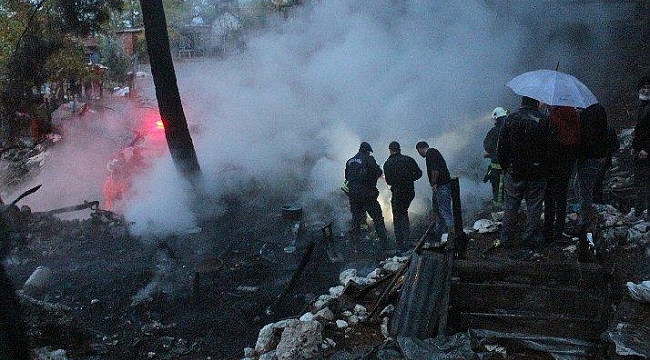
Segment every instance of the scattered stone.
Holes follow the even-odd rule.
[[[65,350],[61,349],[50,351],[46,348],[36,349],[35,351],[38,357],[38,360],[68,360],[67,354]]]
[[[255,351],[256,350],[250,347],[246,347],[245,349],[244,347],[244,357],[252,357]]]
[[[276,350],[273,350],[269,352],[261,355],[259,358],[259,360],[274,360],[278,359],[277,352]]]
[[[337,328],[342,329],[344,329],[348,327],[350,325],[344,320],[336,320],[336,324]]]
[[[38,266],[30,276],[27,280],[23,286],[23,290],[28,293],[40,291],[44,290],[50,283],[52,276],[52,271],[49,267],[43,266]]]
[[[298,319],[301,321],[306,322],[313,321],[315,317],[311,312],[308,312],[304,314]]]
[[[359,323],[359,317],[356,315],[352,315],[348,317],[347,320],[350,325],[355,325]]]
[[[265,353],[273,349],[277,344],[277,342],[274,336],[274,324],[272,323],[264,326],[259,332],[257,341],[255,347],[255,351],[259,353]]]
[[[498,223],[494,221],[487,219],[480,219],[475,222],[473,226],[473,230],[478,231],[478,233],[482,234],[487,233],[492,233],[497,231],[498,229]]]
[[[325,350],[336,347],[336,342],[333,340],[329,338],[326,338],[323,342],[321,346]]]
[[[389,318],[387,317],[383,317],[382,320],[380,327],[381,332],[383,336],[387,339],[391,338],[390,337],[390,333],[389,335],[388,328]]]
[[[379,313],[380,317],[384,317],[389,315],[393,313],[395,310],[395,306],[392,304],[391,304],[387,306]]]
[[[317,312],[314,316],[314,320],[321,320],[332,321],[334,318],[334,313],[327,307],[325,307]]]
[[[308,322],[299,322],[286,327],[282,333],[280,341],[276,349],[277,359],[282,360],[316,359],[322,357],[322,352],[321,345],[323,341],[322,336],[322,331],[323,327],[318,321],[310,321]]]
[[[342,294],[344,287],[342,286],[337,286],[335,287],[331,287],[329,290],[330,295],[335,298],[337,298]]]

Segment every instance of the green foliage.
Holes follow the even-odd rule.
[[[103,36],[101,42],[102,64],[108,67],[107,74],[110,79],[120,82],[126,80],[127,72],[131,70],[132,61],[124,51],[119,40],[109,36]]]

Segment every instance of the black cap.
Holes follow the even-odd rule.
[[[416,144],[416,149],[427,148],[429,147],[429,144],[425,141],[421,141]]]
[[[393,141],[389,144],[389,150],[398,151],[402,150],[401,149],[399,142]]]
[[[362,142],[360,145],[359,151],[366,152],[373,152],[373,150],[369,143],[365,142]]]

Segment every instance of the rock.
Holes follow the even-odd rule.
[[[631,298],[637,301],[644,303],[650,303],[650,280],[648,281],[643,281],[642,283],[636,284],[632,282],[627,282],[626,285],[628,289]]]
[[[277,352],[276,350],[273,350],[269,352],[261,355],[260,354],[259,360],[274,360],[278,359]]]
[[[308,312],[304,314],[299,318],[299,320],[304,322],[313,321],[315,316],[310,312]]]
[[[27,280],[23,286],[23,290],[29,293],[36,291],[41,291],[45,289],[50,283],[52,276],[52,270],[45,266],[38,266],[30,276]]]
[[[323,326],[316,321],[310,321],[308,322],[299,322],[285,328],[282,333],[280,341],[276,349],[277,359],[282,360],[316,359],[322,357],[322,352],[321,345],[323,341],[322,336],[322,332]]]
[[[36,349],[35,351],[38,357],[38,360],[68,360],[67,354],[65,350],[61,349],[55,350],[50,352],[47,348]]]
[[[314,316],[314,320],[321,320],[332,321],[334,318],[334,313],[327,307],[325,307],[317,312]]]
[[[336,342],[333,340],[329,338],[326,338],[323,342],[321,346],[324,350],[337,347],[336,346]]]
[[[334,287],[331,287],[329,290],[330,295],[334,297],[334,298],[338,298],[342,293],[344,288],[343,286],[338,286]]]
[[[367,314],[367,308],[359,304],[356,304],[353,310],[356,315],[362,315]]]
[[[566,215],[566,220],[574,222],[578,220],[578,216],[577,213],[571,213]]]
[[[252,357],[255,351],[255,349],[250,347],[246,347],[245,349],[244,347],[244,357]]]
[[[274,324],[272,323],[264,326],[259,332],[255,347],[255,351],[259,353],[265,353],[273,349],[277,345],[277,341],[274,335]]]
[[[355,269],[346,269],[339,274],[339,280],[342,285],[346,285],[350,278],[354,278],[357,277],[357,270]]]
[[[299,320],[295,319],[286,319],[273,324],[273,328],[277,330],[280,330],[290,326],[293,326],[300,322]]]
[[[498,230],[498,226],[497,222],[487,219],[480,219],[475,222],[473,226],[473,229],[481,234],[488,233],[492,233],[497,231]]]
[[[352,315],[348,317],[347,320],[350,325],[355,325],[359,323],[359,317],[356,315]]]
[[[322,300],[316,300],[318,301],[314,302],[313,307],[315,311],[318,311],[325,307],[327,304],[327,302]]]
[[[337,328],[342,329],[344,329],[348,327],[350,325],[344,320],[337,320],[336,323]]]

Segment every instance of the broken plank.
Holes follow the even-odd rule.
[[[464,282],[472,282],[476,283],[498,281],[524,282],[531,284],[539,284],[564,287],[572,287],[599,292],[609,283],[610,276],[606,272],[603,267],[597,264],[568,262],[531,262],[517,261],[463,260],[455,260],[453,268],[453,276]]]
[[[594,339],[599,339],[602,332],[606,330],[607,326],[607,322],[602,322],[597,320],[582,318],[566,318],[554,316],[531,315],[493,314],[479,313],[460,313],[460,322],[461,330],[474,329],[481,329],[508,332],[512,333],[533,334],[549,336],[575,338],[587,340]]]
[[[607,293],[597,294],[586,292],[571,288],[561,288],[504,283],[496,284],[484,284],[453,282],[451,292],[453,311],[487,313],[500,311],[517,312],[523,311],[562,315],[585,318],[602,319],[607,318],[609,303]]]

